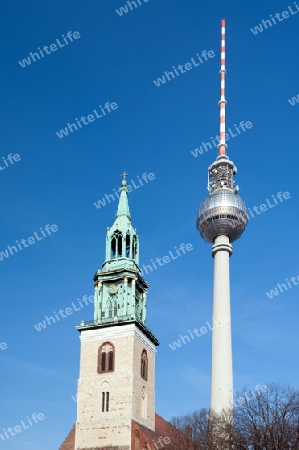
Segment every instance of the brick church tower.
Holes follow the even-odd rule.
[[[124,174],[120,190],[119,201],[115,222],[112,227],[107,229],[105,261],[94,277],[94,319],[91,323],[83,321],[77,328],[80,333],[81,349],[80,370],[77,399],[77,420],[59,450],[175,450],[179,448],[195,450],[189,436],[183,434],[155,412],[155,360],[156,348],[159,344],[158,340],[146,326],[146,304],[148,284],[140,274],[139,261],[139,239],[132,225],[127,196],[128,192],[126,180]]]
[[[80,369],[77,400],[77,419],[75,429],[75,450],[97,450],[109,448],[111,450],[129,450],[139,448],[135,441],[139,437],[138,426],[142,427],[155,435],[155,360],[156,348],[159,344],[157,339],[146,326],[146,304],[148,283],[140,276],[139,261],[139,238],[131,223],[127,194],[126,174],[124,174],[120,191],[118,208],[113,226],[107,229],[106,246],[106,257],[101,269],[97,271],[94,277],[94,320],[90,322],[82,322],[77,328],[80,333],[81,348]]]

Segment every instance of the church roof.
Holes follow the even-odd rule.
[[[132,443],[131,448],[137,450],[135,446],[136,433],[139,432],[139,443],[138,450],[177,450],[178,448],[182,448],[192,450],[193,448],[189,438],[183,433],[157,414],[155,414],[155,431],[150,430],[147,428],[132,420]],[[164,439],[159,441],[159,438],[163,438]]]
[[[136,434],[138,435],[139,445],[139,450],[147,449],[148,450],[156,450],[157,448],[160,450],[175,450],[178,445],[185,447],[186,449],[191,450],[192,446],[187,436],[183,434],[172,425],[157,414],[155,414],[155,432],[149,429],[132,420],[132,441],[131,448],[135,450],[135,442]],[[59,450],[75,450],[75,424],[61,446]],[[161,436],[164,440],[164,444],[157,444],[158,440]],[[157,446],[153,446],[155,442]],[[166,437],[169,440],[165,440]]]
[[[74,450],[75,448],[75,425],[74,425],[63,443],[60,447],[59,450]]]

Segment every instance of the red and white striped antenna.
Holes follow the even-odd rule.
[[[226,74],[225,63],[225,27],[226,23],[224,19],[221,22],[221,67],[220,71],[221,81],[221,95],[219,103],[220,109],[220,142],[218,146],[218,156],[226,156],[226,150],[227,146],[225,140],[225,135],[226,131],[225,127],[226,123],[225,118],[226,103],[225,94],[225,78]]]

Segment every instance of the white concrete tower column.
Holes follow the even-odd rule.
[[[214,259],[214,281],[213,304],[212,359],[211,386],[210,408],[212,412],[219,413],[223,410],[231,407],[233,399],[233,387],[232,354],[231,324],[230,303],[230,289],[229,258],[232,253],[232,247],[227,236],[218,236],[215,240],[212,250],[212,255]]]

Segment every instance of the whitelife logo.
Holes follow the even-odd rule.
[[[144,173],[141,177],[141,179],[138,175],[137,178],[136,185],[134,180],[129,181],[132,184],[127,184],[127,188],[129,194],[133,189],[137,189],[144,185],[144,181],[147,185],[149,181],[153,181],[156,178],[154,173]],[[93,203],[94,206],[98,209],[107,205],[107,201],[109,203],[111,203],[111,201],[114,201],[119,198],[119,194],[116,189],[116,188],[113,189],[114,193],[109,194],[105,194],[103,198],[98,200],[98,201]]]
[[[60,321],[60,318],[65,318],[71,315],[75,312],[79,311],[90,304],[94,302],[94,295],[89,295],[91,296],[84,295],[82,299],[82,302],[78,297],[77,300],[79,305],[79,309],[77,306],[73,301],[70,306],[64,309],[60,309],[57,314],[56,311],[53,311],[53,315],[55,315],[55,319],[53,316],[45,316],[45,319],[41,322],[40,322],[36,325],[34,325],[34,328],[39,332],[44,329],[53,324]],[[59,313],[60,317],[58,315]]]
[[[36,62],[36,61],[41,59],[40,56],[43,58],[45,57],[43,50],[48,55],[58,50],[58,48],[63,48],[64,47],[69,44],[68,40],[73,43],[73,39],[77,40],[81,37],[79,32],[77,31],[73,32],[69,31],[66,37],[62,34],[63,41],[66,43],[62,44],[58,38],[57,37],[56,42],[59,45],[53,44],[49,45],[51,46],[47,46],[45,45],[42,50],[38,46],[39,54],[30,52],[29,56],[21,61],[18,62],[22,68],[24,68],[32,64],[30,63],[32,62]]]
[[[148,270],[152,272],[155,268],[155,270],[160,266],[161,267],[165,265],[163,264],[167,264],[173,260],[175,260],[182,256],[186,254],[186,251],[189,252],[193,250],[193,246],[189,243],[185,245],[183,242],[178,249],[175,245],[175,254],[171,251],[168,252],[169,256],[167,255],[164,256],[160,258],[157,257],[154,262],[152,258],[151,260],[151,264],[145,265],[143,264],[141,271],[141,275],[144,276],[144,273],[148,275]],[[157,268],[156,262],[159,266]]]
[[[210,140],[211,138],[212,144],[209,142],[202,142],[200,146],[191,151],[191,154],[195,157],[199,156],[198,155],[208,151],[209,149],[212,150],[212,145],[213,143],[214,148],[218,148],[218,147],[220,143],[220,137],[218,134],[215,138],[211,137]],[[235,129],[233,130],[237,132],[237,134],[233,134],[235,133],[230,129],[232,128],[227,129],[228,133],[225,133],[225,138],[227,142],[230,138],[233,138],[241,134],[240,127],[243,132],[247,130],[252,128],[253,126],[252,122],[248,121],[244,122],[245,121],[241,121],[239,125],[234,124]]]
[[[16,433],[21,433],[22,431],[34,426],[34,422],[36,425],[39,421],[43,421],[45,419],[45,415],[42,413],[33,413],[30,419],[27,415],[26,419],[20,421],[20,425],[16,425],[13,427],[9,427],[6,429],[3,428],[3,433],[0,434],[0,438],[4,441],[8,439],[12,436],[16,436]]]
[[[271,299],[274,297],[278,296],[279,294],[289,290],[290,289],[293,287],[288,279],[289,278],[285,278],[288,287],[287,287],[285,283],[280,284],[278,283],[276,288],[274,290],[270,290],[270,292],[267,292],[266,295]],[[295,287],[296,286],[299,284],[299,276],[295,277],[292,276],[290,279]],[[283,287],[284,289],[284,290],[282,289]],[[298,279],[298,283],[297,281]],[[279,288],[279,292],[278,290]]]
[[[51,227],[48,223],[43,230],[40,226],[40,232],[42,236],[39,236],[37,232],[34,232],[34,237],[32,236],[28,238],[26,243],[26,239],[21,239],[20,242],[17,239],[16,242],[18,249],[15,245],[9,246],[7,246],[7,249],[3,251],[0,251],[0,261],[4,261],[2,260],[9,257],[9,256],[19,252],[19,250],[23,251],[23,248],[27,248],[31,245],[32,245],[38,241],[42,240],[48,236],[50,236],[52,232],[54,233],[58,231],[58,228],[56,224],[51,225]]]
[[[200,337],[205,334],[208,333],[209,330],[212,331],[216,328],[222,326],[226,326],[230,324],[230,316],[228,315],[221,315],[217,317],[217,320],[213,318],[212,322],[213,326],[211,326],[209,321],[206,322],[206,326],[202,326],[200,329],[194,328],[194,331],[188,330],[192,340],[195,340],[194,335],[195,333],[196,337]],[[169,344],[169,347],[174,351],[178,348],[182,347],[181,343],[185,344],[191,342],[190,338],[188,335],[182,336],[184,335],[180,335],[180,339],[179,339],[171,344]]]
[[[289,192],[285,191],[287,192],[281,193],[283,192],[278,192],[275,197],[272,193],[272,199],[269,200],[268,198],[266,199],[264,204],[262,204],[259,206],[255,206],[251,208],[247,208],[248,210],[248,218],[250,219],[255,217],[254,212],[258,215],[278,205],[284,201],[284,200],[288,200],[291,197]]]
[[[0,171],[4,170],[14,164],[14,162],[18,162],[22,159],[21,158],[19,154],[14,154],[14,155],[10,153],[6,158],[4,157],[2,157],[3,163],[1,161],[0,167]],[[3,166],[1,165],[4,164]]]
[[[209,58],[214,58],[215,54],[213,50],[207,51],[208,50],[203,50],[201,55],[200,56],[198,52],[197,54],[197,60],[195,60],[192,56],[191,60],[191,64],[190,62],[188,62],[183,65],[178,65],[177,67],[173,66],[173,72],[171,71],[169,72],[165,71],[163,76],[153,81],[157,88],[169,81],[177,77],[181,74],[183,74],[189,71],[195,67],[199,66],[205,62],[203,61],[208,61]],[[180,72],[177,71],[179,70]]]
[[[67,127],[66,127],[58,132],[56,132],[56,135],[61,139],[65,136],[69,136],[69,131],[72,133],[80,128],[82,128],[81,122],[85,125],[89,125],[89,123],[91,123],[95,121],[95,117],[98,119],[102,118],[102,117],[107,115],[107,114],[104,109],[105,108],[108,113],[111,113],[111,110],[115,110],[119,108],[116,102],[106,102],[104,106],[100,105],[99,104],[100,111],[101,109],[102,114],[98,114],[98,112],[95,108],[93,111],[94,115],[90,113],[87,117],[85,116],[81,116],[80,120],[76,117],[75,119],[77,123],[77,125],[74,123],[67,123]]]
[[[281,13],[277,13],[276,12],[275,17],[278,21],[277,23],[272,14],[270,14],[270,16],[271,20],[262,20],[262,23],[255,27],[250,29],[253,34],[256,35],[263,32],[265,30],[263,29],[268,29],[268,26],[271,27],[279,22],[281,22],[285,19],[290,18],[290,12],[292,16],[298,13],[299,11],[299,6],[295,1],[294,3],[296,7],[297,11],[294,11],[291,6],[287,6],[289,11],[284,11]]]
[[[288,101],[291,105],[292,106],[296,106],[294,105],[299,103],[299,93],[297,96],[293,97],[291,98],[293,99],[288,99]]]
[[[123,6],[116,10],[116,12],[119,16],[123,16],[123,14],[125,14],[129,12],[131,10],[138,8],[138,6],[142,6],[144,4],[140,2],[142,1],[141,0],[137,0],[135,1],[127,1],[127,4]],[[150,0],[143,0],[144,3],[146,3]],[[134,5],[134,8],[131,6]],[[128,8],[129,5],[130,10]],[[137,4],[138,1],[138,5]]]
[[[6,350],[8,347],[7,343],[5,342],[1,342],[0,345],[0,350]]]
[[[248,397],[247,392],[244,393],[244,397],[242,396],[235,400],[231,403],[231,407],[237,408],[239,406],[251,401],[253,399],[258,397],[268,390],[268,386],[266,385],[256,385],[255,388],[255,392],[254,390],[250,388]],[[215,413],[219,414],[221,413],[221,409],[216,409],[218,410],[214,411]],[[210,415],[206,415],[206,419],[210,419]],[[250,397],[250,392],[252,393],[252,397]],[[253,393],[256,392],[257,396]],[[213,417],[211,413],[211,418]]]

